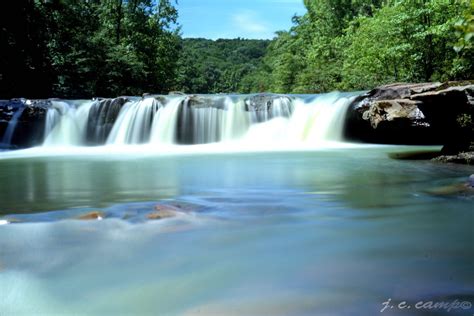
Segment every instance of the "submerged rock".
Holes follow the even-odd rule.
[[[99,211],[93,211],[79,216],[75,219],[82,220],[101,220],[105,218],[105,216],[103,212]]]
[[[474,195],[474,174],[470,175],[467,181],[462,183],[456,183],[451,185],[443,186],[431,189],[426,192],[433,195],[442,196],[465,195]]]
[[[176,201],[172,201],[165,204],[158,204],[154,206],[154,210],[146,215],[147,219],[154,220],[167,218],[174,217],[184,214],[198,211],[203,210],[203,206],[186,202]]]
[[[167,218],[174,217],[178,215],[178,210],[175,208],[171,206],[160,204],[159,204],[154,207],[154,211],[147,214],[147,218],[150,220],[155,220]]]

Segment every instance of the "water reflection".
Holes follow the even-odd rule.
[[[472,172],[472,168],[388,159],[384,149],[365,149],[310,152],[171,156],[152,156],[135,159],[116,157],[37,158],[0,161],[0,207],[4,214],[51,210],[55,212],[24,215],[15,214],[27,223],[0,226],[0,282],[2,290],[0,305],[6,314],[37,314],[222,315],[377,315],[387,299],[412,302],[443,297],[471,297],[473,280],[472,197],[462,195],[436,196],[428,193],[430,188],[463,181]],[[202,210],[174,219],[147,221],[143,215],[158,201],[165,198],[202,206]],[[102,221],[63,221],[86,207],[101,207],[109,217]],[[131,209],[142,220],[120,220]],[[416,311],[395,311],[392,315],[416,315]]]

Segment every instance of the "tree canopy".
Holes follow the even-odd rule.
[[[411,82],[466,79],[472,79],[474,74],[473,37],[473,21],[474,3],[469,1],[424,0],[420,1],[402,0],[383,1],[379,0],[304,0],[308,13],[293,19],[294,25],[289,31],[280,32],[270,46],[264,60],[264,66],[257,75],[262,76],[262,71],[268,77],[266,89],[277,92],[314,93],[338,89],[349,90],[368,89],[381,84],[404,81]]]
[[[360,90],[391,82],[412,82],[446,80],[473,79],[474,69],[474,2],[465,0],[304,0],[307,11],[303,16],[294,16],[292,29],[276,32],[274,40],[221,39],[214,41],[206,39],[185,39],[181,38],[176,2],[172,0],[17,0],[0,4],[0,98],[35,97],[89,98],[95,96],[139,95],[143,93],[165,93],[175,90],[191,93],[244,93],[268,91],[283,93],[314,93],[335,90]]]

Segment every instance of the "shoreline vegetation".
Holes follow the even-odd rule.
[[[171,91],[181,91],[185,93],[256,93],[270,91],[276,93],[321,93],[336,90],[349,91],[370,89],[374,87],[395,82],[429,82],[473,79],[474,69],[474,4],[469,1],[427,1],[416,2],[405,0],[390,1],[374,0],[343,1],[339,0],[304,1],[307,11],[303,16],[294,16],[292,29],[278,32],[273,40],[220,39],[216,40],[182,38],[178,18],[179,13],[176,2],[168,0],[96,1],[23,0],[10,3],[0,14],[0,48],[2,55],[0,62],[0,99],[57,97],[71,99],[152,93],[165,94]]]

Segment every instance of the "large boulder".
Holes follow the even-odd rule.
[[[472,137],[472,124],[474,104],[474,87],[473,82],[467,82],[428,83],[410,84],[403,83],[382,86],[363,94],[355,99],[351,104],[348,111],[345,133],[346,138],[356,141],[391,144],[445,144],[445,151],[456,152],[468,148]]]

